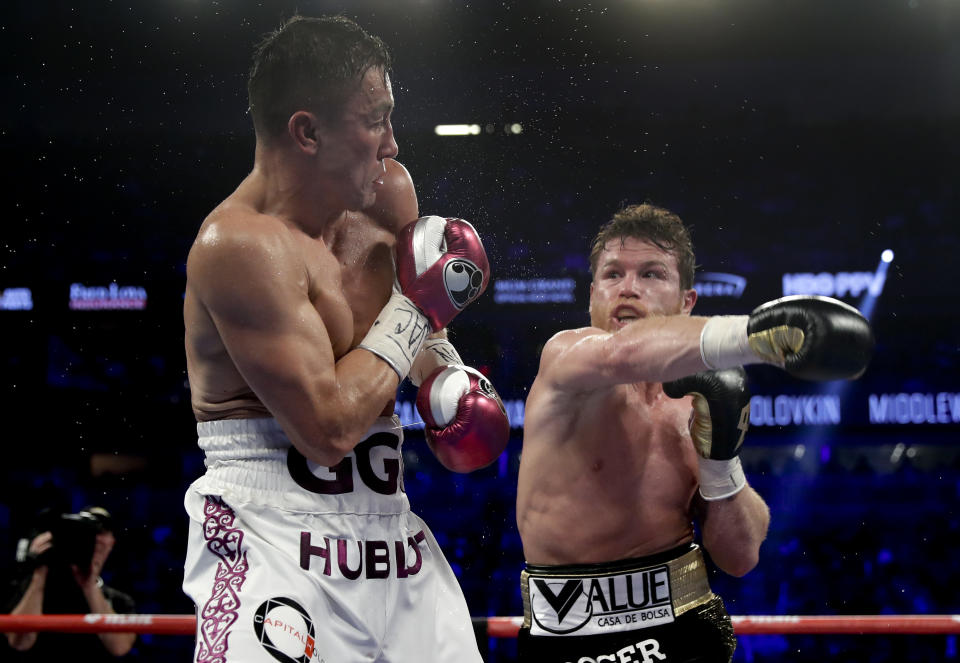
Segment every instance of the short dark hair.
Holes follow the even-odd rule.
[[[368,33],[355,22],[345,16],[306,17],[295,15],[275,31],[270,33],[256,46],[248,80],[249,109],[258,136],[275,137],[284,133],[290,116],[298,110],[309,110],[330,121],[341,109],[353,87],[371,67],[381,68],[385,74],[390,71],[391,57],[385,44],[380,38]]]
[[[681,288],[686,290],[693,287],[695,264],[695,258],[689,230],[678,216],[669,210],[647,203],[625,206],[614,214],[610,221],[603,225],[592,243],[590,255],[590,272],[595,276],[600,256],[609,240],[616,239],[634,238],[649,242],[674,255],[677,261]]]

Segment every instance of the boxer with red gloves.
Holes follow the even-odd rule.
[[[418,411],[425,422],[425,435],[430,448],[445,467],[455,472],[469,472],[489,465],[502,453],[509,439],[509,424],[502,401],[489,380],[474,369],[462,365],[458,352],[445,336],[428,339],[417,354],[411,369],[403,371],[419,389],[416,403]],[[397,238],[397,282],[403,294],[395,293],[393,299],[408,300],[423,311],[433,332],[440,332],[457,313],[483,293],[489,283],[489,267],[479,239],[471,224],[461,219],[426,216],[405,227]],[[402,344],[390,336],[388,344],[372,342],[369,334],[359,346],[382,355],[389,362],[395,360],[389,351]]]
[[[250,115],[257,135],[253,169],[204,221],[189,254],[183,311],[188,380],[206,470],[189,488],[183,501],[191,522],[183,586],[198,608],[195,660],[260,661],[278,654],[273,643],[288,638],[275,609],[310,617],[300,658],[327,661],[380,660],[482,663],[468,608],[456,577],[427,525],[411,508],[402,479],[403,430],[394,412],[396,391],[429,337],[484,291],[490,276],[482,243],[470,223],[455,218],[421,217],[412,177],[400,163],[392,123],[391,57],[383,42],[344,16],[294,17],[258,44],[248,82]],[[224,573],[243,582],[242,600],[226,600],[235,589],[220,582]],[[478,421],[466,399],[457,417]],[[457,448],[451,432],[442,446]]]
[[[464,365],[456,349],[446,337],[442,336],[428,339],[416,359],[408,376],[412,384],[419,387],[416,403],[417,409],[425,424],[425,435],[428,445],[441,463],[452,471],[464,473],[485,467],[497,459],[509,442],[510,425],[503,403],[489,379],[477,370]]]
[[[425,423],[425,434],[428,444],[441,463],[452,471],[466,473],[487,466],[499,457],[509,441],[510,424],[502,401],[489,380],[477,370],[460,364],[438,368],[430,374],[420,387],[416,401],[417,409]]]
[[[471,224],[461,219],[425,216],[407,225],[399,233],[395,249],[398,286],[359,346],[379,356],[394,368],[401,380],[408,374],[430,330],[438,333],[468,304],[481,295],[488,285],[490,271],[485,252],[479,237]]]
[[[426,313],[434,333],[444,328],[450,320],[484,292],[489,282],[490,271],[482,244],[472,225],[463,219],[426,216],[403,228],[397,237],[397,279],[402,292]]]

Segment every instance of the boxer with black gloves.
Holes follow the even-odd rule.
[[[738,454],[749,426],[750,408],[750,392],[746,384],[746,374],[741,366],[720,371],[707,371],[662,384],[664,393],[671,398],[678,399],[689,395],[693,398],[690,428],[691,439],[698,454],[699,478],[699,494],[704,500],[714,501],[732,497],[747,485]]]
[[[561,663],[573,660],[665,661],[731,661],[736,639],[722,600],[709,589],[703,555],[695,538],[694,520],[700,523],[701,544],[720,570],[739,577],[755,567],[770,520],[766,503],[747,483],[737,455],[749,422],[749,395],[741,365],[768,362],[803,380],[853,379],[864,372],[875,344],[868,322],[855,309],[835,300],[816,297],[786,298],[760,306],[750,316],[692,317],[697,294],[693,287],[695,260],[689,234],[681,219],[667,210],[646,204],[624,207],[599,231],[591,250],[590,327],[559,332],[544,345],[538,373],[526,401],[524,437],[518,483],[517,519],[527,565],[521,576],[525,619],[518,638],[521,662]]]
[[[768,302],[755,309],[749,316],[720,316],[710,318],[703,327],[700,338],[701,357],[708,367],[718,369],[762,362],[778,365],[795,377],[818,381],[858,378],[867,367],[874,347],[874,339],[869,323],[855,308],[837,300],[825,297],[795,295]]]
[[[258,45],[247,86],[256,139],[253,170],[202,224],[188,258],[184,319],[188,376],[206,472],[189,487],[184,502],[191,521],[183,587],[198,608],[195,660],[260,661],[281,657],[300,660],[481,661],[467,605],[455,575],[426,524],[412,511],[403,484],[402,427],[393,412],[397,389],[428,339],[482,293],[490,278],[486,256],[474,227],[463,219],[420,215],[411,175],[398,161],[391,118],[394,102],[389,73],[390,57],[383,42],[343,16],[314,19],[295,16]]]

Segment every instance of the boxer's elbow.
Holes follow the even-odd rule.
[[[325,467],[332,467],[340,463],[343,459],[353,448],[357,441],[356,437],[348,434],[342,427],[324,427],[321,431],[303,440],[301,445],[296,445],[307,459]]]
[[[735,577],[743,577],[757,566],[759,559],[759,552],[757,548],[753,550],[743,551],[722,560],[713,559],[718,567],[726,573]]]
[[[318,385],[315,390],[316,395],[306,408],[292,414],[297,421],[290,439],[298,449],[308,460],[330,468],[339,463],[363,437],[371,422],[367,420],[360,400],[352,391],[343,389],[335,383],[323,383]]]
[[[729,538],[721,539],[704,539],[704,546],[716,566],[725,573],[735,577],[743,577],[758,565],[760,549],[763,538],[753,538],[742,532],[734,541]]]
[[[343,459],[353,448],[359,439],[360,435],[343,417],[338,416],[335,411],[319,413],[313,417],[309,424],[301,427],[290,435],[291,440],[296,448],[309,460],[325,467],[332,467],[340,463]]]

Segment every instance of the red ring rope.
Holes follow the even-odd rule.
[[[731,616],[737,635],[781,634],[960,634],[960,615],[886,615],[808,616],[785,615],[781,616]],[[192,615],[161,615],[139,614],[123,615],[105,614],[71,615],[0,615],[0,632],[20,632],[53,631],[76,633],[127,632],[173,635],[194,635],[197,619]],[[516,636],[522,622],[522,617],[474,617],[474,623],[486,624],[488,636],[498,638],[511,638]]]

